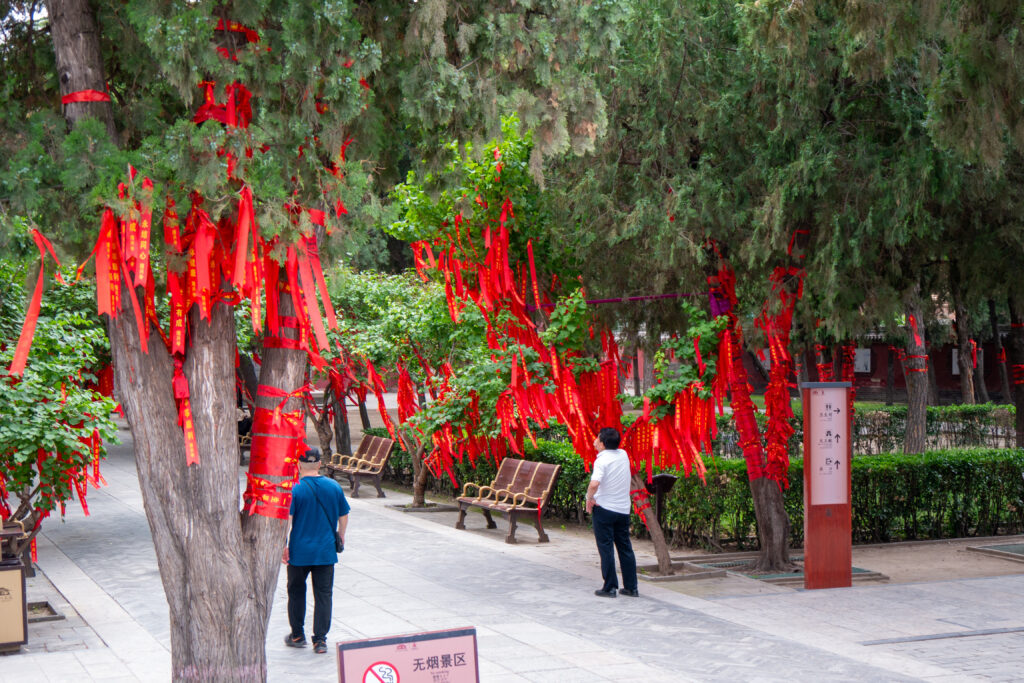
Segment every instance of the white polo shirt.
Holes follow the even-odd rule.
[[[593,499],[597,505],[607,510],[622,514],[629,514],[631,509],[631,502],[629,494],[631,481],[630,465],[627,453],[621,449],[614,450],[603,450],[598,454],[594,464],[591,481],[600,483]]]

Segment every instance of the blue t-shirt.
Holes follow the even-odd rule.
[[[289,565],[308,566],[336,564],[338,559],[335,549],[335,533],[339,517],[349,514],[350,508],[341,486],[332,479],[319,476],[303,477],[293,488],[291,505],[292,525],[289,540]]]

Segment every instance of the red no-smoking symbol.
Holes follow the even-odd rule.
[[[382,661],[373,664],[364,672],[363,683],[399,683],[400,679],[397,669],[391,664],[387,662]]]

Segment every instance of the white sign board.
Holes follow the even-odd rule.
[[[854,369],[855,373],[869,373],[872,371],[871,362],[871,348],[858,348],[855,350]]]
[[[847,389],[842,387],[809,388],[810,427],[811,431],[810,452],[805,460],[805,467],[809,467],[810,481],[811,505],[847,504],[848,500],[847,460],[849,449]]]

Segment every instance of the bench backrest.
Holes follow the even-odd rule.
[[[546,503],[553,490],[555,480],[560,470],[560,466],[556,465],[512,458],[504,458],[491,485],[491,488],[508,490],[514,493],[524,493],[530,497],[540,499],[541,503]]]
[[[390,454],[395,442],[391,439],[368,435],[364,435],[355,455],[357,457],[367,461],[374,465],[382,465],[387,459]]]

